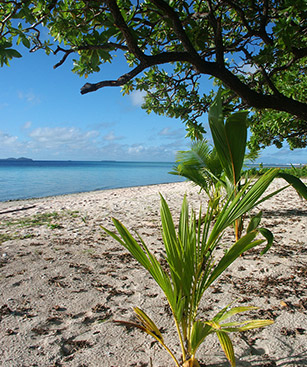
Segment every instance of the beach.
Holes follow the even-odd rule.
[[[174,365],[168,355],[147,334],[115,324],[113,320],[133,320],[133,307],[137,306],[145,310],[158,326],[163,328],[165,340],[179,356],[180,351],[171,317],[166,306],[166,300],[153,280],[125,249],[104,233],[100,226],[113,229],[111,217],[117,218],[133,231],[137,231],[157,258],[163,261],[163,249],[159,210],[160,203],[159,192],[164,196],[177,224],[183,198],[186,193],[191,208],[198,212],[200,204],[206,208],[206,196],[189,182],[176,183],[108,190],[16,201],[0,202],[0,357],[0,366],[7,367],[54,366],[71,367],[146,367],[165,367]],[[200,316],[208,319],[232,301],[239,306],[253,305],[260,308],[250,313],[244,318],[261,318],[274,320],[274,324],[268,327],[230,335],[233,342],[238,366],[267,367],[276,366],[299,367],[307,365],[307,292],[306,288],[307,266],[307,205],[292,188],[288,188],[257,207],[263,210],[262,226],[271,230],[274,235],[274,243],[270,251],[262,256],[258,255],[262,248],[251,250],[234,263],[208,291],[200,307]],[[202,366],[229,366],[215,336],[211,335],[197,353]],[[270,191],[285,185],[284,181],[277,179],[270,187]]]

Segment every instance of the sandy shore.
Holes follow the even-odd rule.
[[[159,214],[159,192],[163,193],[177,221],[184,192],[188,197],[191,206],[197,209],[200,203],[205,203],[205,197],[189,183],[169,184],[86,193],[21,201],[0,202],[0,366],[6,367],[51,366],[102,367],[148,366],[159,367],[173,366],[172,362],[150,337],[135,330],[130,330],[112,323],[113,319],[131,320],[133,306],[139,306],[145,310],[165,332],[165,338],[179,355],[179,348],[173,332],[172,320],[165,310],[165,301],[152,279],[147,274],[120,246],[102,233],[100,225],[111,228],[111,216],[118,218],[131,229],[137,230],[154,253],[161,257],[162,245]],[[262,257],[254,250],[240,258],[210,290],[201,307],[201,315],[209,317],[232,300],[237,300],[238,305],[255,305],[261,308],[251,315],[256,318],[269,318],[275,321],[272,326],[238,335],[232,334],[238,366],[281,366],[307,366],[307,293],[306,289],[307,263],[307,204],[299,199],[295,191],[289,188],[260,206],[264,211],[263,225],[271,230],[275,236],[273,248]],[[229,366],[214,336],[200,348],[198,357],[204,366]],[[280,186],[283,182],[276,180],[272,189]]]

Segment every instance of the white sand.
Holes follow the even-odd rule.
[[[150,336],[113,324],[112,319],[131,320],[133,305],[144,309],[165,332],[165,337],[179,357],[180,353],[170,316],[164,311],[166,302],[159,289],[143,269],[118,244],[102,233],[100,225],[111,228],[111,216],[118,218],[131,229],[137,230],[151,249],[160,259],[162,248],[159,213],[159,191],[165,196],[177,222],[183,195],[187,191],[189,201],[196,210],[201,202],[205,203],[205,196],[189,183],[170,184],[94,192],[38,199],[0,203],[0,247],[0,365],[6,367],[50,366],[103,367],[148,366],[159,367],[173,366],[171,359],[157,345]],[[210,317],[232,300],[238,300],[238,305],[257,305],[261,310],[252,313],[252,317],[275,319],[274,325],[239,335],[232,334],[238,366],[282,366],[295,367],[307,365],[307,293],[306,289],[307,263],[307,203],[300,200],[294,190],[289,188],[260,206],[264,211],[263,226],[268,228],[275,234],[275,241],[272,249],[262,257],[254,250],[240,258],[210,290],[201,306],[201,316]],[[203,366],[229,366],[214,336],[208,339],[200,350],[198,356]],[[49,224],[28,223],[34,215],[57,212],[60,217],[50,219]],[[283,182],[276,180],[272,188],[280,186]]]

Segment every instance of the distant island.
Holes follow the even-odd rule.
[[[21,158],[12,158],[0,159],[0,161],[33,161],[32,159],[24,157],[19,157]]]

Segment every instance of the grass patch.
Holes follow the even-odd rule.
[[[51,212],[53,213],[49,213],[37,214],[31,217],[25,217],[15,220],[6,222],[6,225],[9,226],[28,227],[45,225],[46,224],[51,224],[49,223],[53,220],[61,218],[60,217],[59,213],[55,212]]]
[[[7,234],[1,234],[0,232],[0,244],[2,244],[2,243],[13,239],[15,238]]]
[[[73,218],[78,218],[80,216],[79,211],[66,210],[68,211],[66,211],[67,215],[68,215]]]
[[[10,221],[3,222],[3,224],[7,226],[24,227],[34,227],[46,225],[52,229],[59,229],[63,227],[60,222],[62,218],[69,217],[76,218],[79,216],[78,211],[65,211],[61,212],[42,213],[36,214],[30,217],[25,217]]]
[[[36,236],[32,234],[21,235],[15,234],[13,235],[4,233],[0,233],[0,245],[5,242],[8,241],[12,240],[23,239],[33,238]]]

